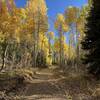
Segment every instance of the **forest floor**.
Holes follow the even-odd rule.
[[[9,94],[10,96],[14,95],[14,97],[12,100],[100,100],[100,81],[96,81],[93,79],[89,79],[88,77],[84,77],[84,75],[79,73],[80,74],[70,73],[72,72],[68,73],[70,74],[66,73],[63,74],[61,70],[57,70],[55,66],[54,67],[50,66],[52,67],[48,69],[35,70],[35,72],[34,76],[30,82],[27,82],[27,84],[21,86],[21,88],[19,88],[15,94],[14,93],[12,90]],[[16,93],[17,96],[15,96]],[[2,100],[1,98],[0,100]]]

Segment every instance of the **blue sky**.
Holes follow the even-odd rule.
[[[83,5],[87,4],[88,0],[46,0],[46,2],[48,9],[48,15],[49,19],[50,29],[48,30],[53,31],[56,33],[56,32],[54,28],[54,24],[53,20],[50,19],[55,19],[57,14],[60,13],[64,13],[64,10],[69,6],[73,6],[80,7],[80,9]],[[15,0],[17,8],[18,7],[24,7],[26,5],[26,1],[28,0]]]
[[[56,19],[56,15],[59,13],[64,13],[65,9],[69,6],[73,6],[80,7],[81,9],[82,6],[87,4],[88,0],[46,0],[46,3],[48,8],[48,12],[50,27],[50,31],[54,31],[56,33],[55,29],[54,28],[54,22],[50,19]]]

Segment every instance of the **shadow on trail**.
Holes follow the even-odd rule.
[[[25,96],[30,96],[34,94],[35,95],[41,95],[39,94],[44,95],[52,95],[61,94],[61,91],[55,86],[50,83],[46,82],[47,83],[36,83],[32,84],[34,83],[30,84],[29,83],[28,89],[26,91]]]

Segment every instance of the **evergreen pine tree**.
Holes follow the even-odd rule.
[[[82,42],[82,46],[83,50],[87,51],[86,52],[85,57],[84,55],[83,63],[87,65],[88,65],[88,69],[89,73],[91,73],[97,77],[97,78],[99,77],[100,79],[100,0],[93,0],[90,12],[89,11],[89,15],[87,19],[86,29],[85,33],[85,37],[83,41]]]

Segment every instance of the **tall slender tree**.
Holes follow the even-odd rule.
[[[65,11],[65,15],[64,13],[66,21],[66,22],[69,26],[69,54],[70,54],[70,49],[73,45],[74,47],[76,43],[75,44],[76,40],[75,37],[77,37],[77,22],[76,24],[77,20],[77,19],[79,15],[79,8],[70,6],[71,7],[68,7]],[[76,33],[75,31],[76,29]],[[70,55],[69,55],[69,56],[70,56]]]
[[[52,53],[51,46],[51,41],[54,37],[54,32],[48,32],[47,37],[48,35],[48,41],[49,39],[48,43],[49,41],[49,55],[53,54]]]
[[[34,44],[34,65],[32,66],[36,67],[36,61],[39,50],[40,52],[39,43],[39,34],[42,33],[46,33],[48,30],[48,22],[47,13],[47,9],[46,4],[44,0],[29,0],[27,4],[27,7],[26,7],[29,13],[28,13],[30,17],[30,14],[33,18],[34,20],[35,18],[35,26],[34,24],[35,30],[33,30]]]
[[[65,18],[63,14],[58,14],[55,22],[55,27],[58,32],[59,38],[59,42],[60,48],[59,53],[60,57],[59,55],[60,61],[60,67],[64,66],[63,65],[63,62],[64,58],[63,60],[64,54],[64,49],[63,51],[64,46],[63,48],[64,40],[63,39],[64,33],[68,31],[68,26],[65,22]]]

